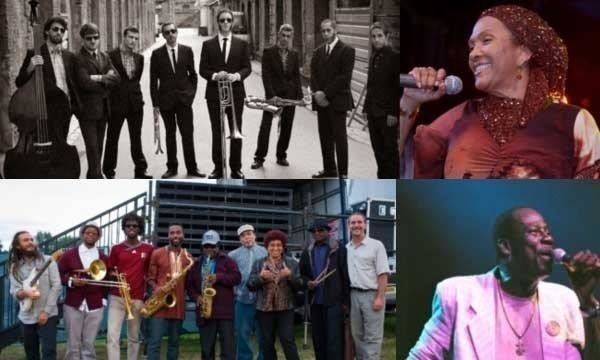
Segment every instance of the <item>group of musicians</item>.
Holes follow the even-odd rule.
[[[62,310],[67,338],[66,359],[96,359],[95,341],[104,313],[104,307],[108,306],[106,353],[109,360],[120,359],[120,340],[123,321],[127,319],[127,360],[138,359],[140,354],[140,328],[142,317],[148,317],[146,329],[147,359],[160,359],[161,338],[168,336],[166,359],[178,359],[179,337],[186,310],[186,294],[196,305],[196,322],[199,330],[202,359],[214,359],[217,335],[220,340],[221,359],[254,359],[251,343],[253,332],[257,338],[259,359],[276,360],[275,340],[279,337],[286,359],[299,359],[294,336],[294,319],[295,299],[298,291],[307,290],[313,342],[316,359],[351,359],[354,353],[357,359],[379,359],[383,337],[385,293],[389,271],[386,252],[382,243],[365,235],[365,216],[361,213],[352,214],[348,220],[352,241],[345,246],[328,235],[331,229],[326,221],[316,220],[308,230],[313,234],[311,243],[303,252],[299,262],[285,254],[288,236],[280,230],[270,230],[264,236],[264,247],[257,244],[255,228],[247,223],[237,229],[241,245],[228,254],[219,247],[220,237],[216,231],[208,230],[202,237],[202,255],[195,260],[184,247],[185,237],[183,225],[171,224],[168,228],[168,245],[157,248],[139,239],[144,232],[144,219],[133,212],[122,217],[121,226],[126,239],[112,247],[108,256],[96,246],[103,230],[93,222],[80,228],[81,244],[52,257],[42,255],[29,231],[15,233],[9,254],[10,294],[21,303],[18,316],[23,326],[26,359],[40,359],[40,344],[43,359],[56,359],[56,336],[59,319],[58,300],[65,285],[66,293]],[[348,316],[353,340],[345,341],[344,331]],[[27,301],[33,304],[29,307],[22,304]]]
[[[147,162],[142,149],[141,133],[144,101],[139,81],[144,69],[144,56],[136,52],[140,34],[136,27],[128,27],[124,30],[121,45],[107,53],[100,50],[100,32],[97,24],[85,23],[79,31],[82,41],[82,48],[75,54],[61,47],[67,27],[66,20],[57,16],[47,19],[43,30],[45,42],[37,56],[29,49],[16,80],[17,87],[21,87],[31,78],[35,66],[42,65],[48,106],[52,109],[53,95],[68,96],[71,114],[77,117],[85,144],[88,167],[87,178],[114,178],[117,163],[119,136],[126,118],[129,132],[131,156],[135,166],[134,177],[148,179]],[[199,170],[195,159],[192,104],[196,94],[198,79],[192,49],[178,42],[178,29],[174,23],[163,23],[160,30],[167,43],[152,52],[150,63],[150,91],[156,130],[162,116],[166,135],[167,170],[161,178],[171,178],[178,174],[177,146],[176,135],[178,129],[181,136],[187,176],[206,177]],[[338,38],[336,21],[327,18],[320,24],[324,43],[314,50],[310,66],[313,110],[317,112],[323,167],[313,178],[348,177],[348,146],[346,128],[346,113],[354,107],[350,85],[354,66],[355,50]],[[205,96],[212,130],[212,159],[215,169],[209,174],[210,178],[223,178],[227,165],[222,125],[226,114],[230,130],[241,129],[245,97],[244,81],[251,73],[248,43],[232,35],[233,13],[225,8],[217,12],[218,34],[203,43],[198,73],[207,81]],[[369,121],[369,129],[378,169],[378,177],[397,178],[398,155],[396,147],[399,88],[390,78],[396,79],[399,69],[397,55],[388,44],[388,31],[382,23],[373,23],[370,33],[372,52],[369,67],[364,115]],[[276,155],[278,166],[290,166],[287,157],[296,105],[308,104],[303,95],[299,71],[301,62],[298,52],[291,48],[294,30],[288,23],[279,27],[276,44],[264,50],[262,58],[262,77],[266,99],[261,101],[259,109],[281,109]],[[264,111],[259,131],[252,169],[262,168],[268,151],[269,137],[274,111]],[[230,178],[244,178],[241,161],[242,137],[231,136],[229,158]],[[51,131],[52,141],[67,142],[70,120]],[[228,83],[231,106],[223,108],[222,83]]]

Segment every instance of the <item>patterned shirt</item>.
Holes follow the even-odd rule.
[[[127,75],[130,80],[134,75],[136,68],[134,59],[133,52],[121,46],[120,49],[120,53],[123,65],[125,69]]]

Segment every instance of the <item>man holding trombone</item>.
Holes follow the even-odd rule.
[[[121,227],[127,239],[112,247],[109,256],[109,269],[121,275],[126,281],[130,289],[127,295],[116,288],[110,290],[109,301],[107,337],[107,360],[120,360],[120,338],[123,320],[127,316],[127,360],[137,360],[140,347],[139,333],[141,321],[140,313],[146,291],[146,276],[154,246],[148,243],[140,241],[139,236],[144,233],[144,219],[133,212],[124,216],[121,221]]]
[[[230,147],[229,165],[231,170],[231,178],[243,179],[244,175],[241,170],[241,153],[242,145],[241,132],[245,92],[243,80],[251,74],[251,67],[247,42],[232,36],[233,12],[225,8],[218,11],[216,18],[219,30],[218,35],[204,42],[202,47],[199,73],[207,82],[205,97],[207,102],[212,132],[212,159],[215,167],[209,178],[215,179],[223,178],[227,171],[226,162],[225,130],[223,127],[225,114],[228,115],[231,142]]]
[[[286,106],[285,100],[300,100],[303,96],[301,88],[298,53],[290,47],[294,32],[292,25],[288,24],[282,24],[279,29],[277,37],[277,44],[264,50],[262,60],[262,77],[265,90],[265,97],[270,104],[284,106],[281,116],[280,129],[276,152],[277,164],[283,166],[289,166],[286,153],[289,145],[295,111],[295,106]],[[262,167],[268,150],[269,138],[273,116],[272,112],[264,111],[259,131],[256,150],[252,169],[258,169]]]

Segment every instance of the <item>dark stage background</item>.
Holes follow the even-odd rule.
[[[467,99],[480,96],[474,88],[474,78],[468,66],[468,49],[467,42],[479,15],[484,9],[501,4],[518,4],[535,11],[553,27],[566,43],[569,54],[569,68],[567,82],[567,96],[570,103],[588,109],[600,124],[600,48],[598,40],[600,36],[600,0],[533,0],[529,1],[461,0],[402,0],[401,5],[400,37],[401,71],[406,74],[415,66],[431,66],[435,68],[444,67],[449,74],[455,74],[463,79],[464,91],[458,96],[447,96],[439,101],[424,105],[418,118],[419,123],[428,123],[453,106]]]
[[[556,247],[561,247],[570,253],[584,249],[600,252],[600,243],[598,234],[600,210],[600,186],[597,182],[535,181],[399,181],[397,192],[398,250],[398,297],[399,337],[398,350],[399,358],[404,358],[417,339],[424,324],[431,314],[431,303],[436,283],[451,276],[477,274],[487,272],[495,265],[495,254],[492,242],[492,228],[496,217],[505,210],[517,206],[530,206],[541,212],[554,235]],[[548,281],[558,282],[568,285],[568,279],[561,267],[557,266]]]

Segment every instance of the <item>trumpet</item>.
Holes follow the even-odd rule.
[[[234,140],[241,140],[243,136],[237,125],[236,113],[234,104],[232,82],[228,80],[218,80],[219,101],[220,109],[221,134],[222,160],[222,175],[225,180],[227,177],[227,162],[225,138],[225,117],[227,108],[231,109],[232,117],[232,127],[230,127],[230,134],[227,138]]]

